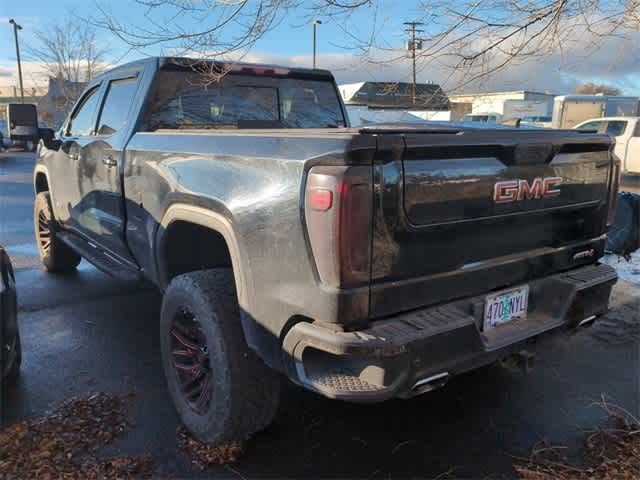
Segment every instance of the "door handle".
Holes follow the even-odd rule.
[[[108,167],[112,167],[117,165],[117,162],[115,158],[114,159],[112,155],[107,155],[102,158],[103,164],[107,166]]]
[[[70,155],[69,155],[71,159],[72,160],[76,161],[79,160],[80,156],[78,153],[70,153]]]

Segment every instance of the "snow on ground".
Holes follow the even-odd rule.
[[[630,282],[640,285],[640,250],[636,250],[631,256],[629,260],[625,260],[624,258],[617,255],[611,254],[604,256],[601,261],[612,266],[617,270],[619,277]]]

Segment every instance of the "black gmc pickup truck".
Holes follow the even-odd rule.
[[[351,129],[332,75],[328,71],[241,64],[209,64],[226,72],[220,81],[212,81],[209,69],[183,59],[151,58],[112,69],[89,84],[58,133],[43,131],[34,178],[36,235],[42,263],[49,272],[69,272],[84,258],[106,272],[128,279],[147,279],[163,291],[160,332],[164,370],[172,398],[185,425],[202,440],[217,443],[245,438],[271,423],[279,402],[281,375],[326,397],[362,402],[411,397],[442,385],[451,377],[521,352],[543,333],[586,325],[605,312],[616,272],[599,261],[613,210],[619,170],[609,136],[574,131],[471,128],[454,124],[375,125]]]

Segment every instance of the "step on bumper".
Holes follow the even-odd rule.
[[[529,282],[529,309],[526,319],[514,321],[485,332],[481,329],[485,295],[473,297],[434,307],[410,312],[372,322],[367,329],[350,332],[335,331],[309,323],[297,323],[286,335],[283,344],[284,361],[289,377],[298,384],[330,398],[364,402],[376,402],[396,397],[410,397],[441,386],[451,377],[493,362],[507,355],[520,351],[530,339],[560,327],[575,328],[586,320],[590,321],[607,311],[611,288],[618,278],[615,270],[607,265],[591,265]]]

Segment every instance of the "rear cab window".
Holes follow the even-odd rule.
[[[345,120],[333,82],[321,79],[281,77],[228,73],[220,80],[212,83],[207,77],[191,70],[162,70],[157,74],[149,95],[142,125],[142,131],[152,131],[160,129],[228,129],[255,128],[335,128],[345,126]]]

